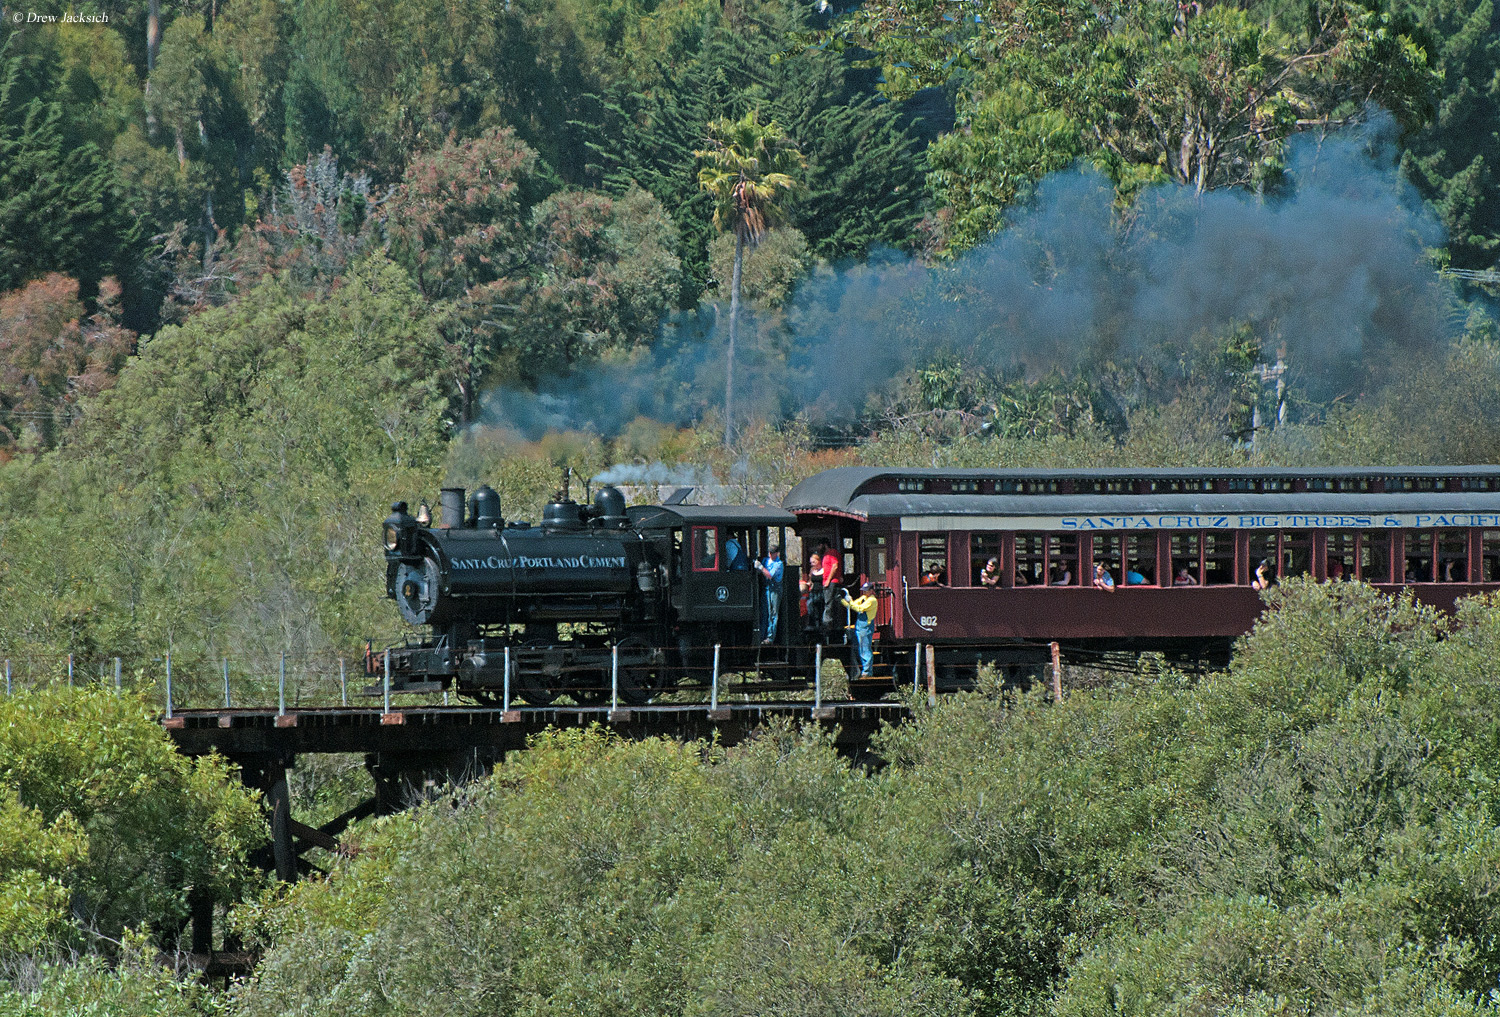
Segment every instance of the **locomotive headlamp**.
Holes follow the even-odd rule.
[[[415,527],[417,521],[407,514],[407,503],[403,501],[392,504],[392,513],[383,523],[383,544],[386,552],[394,552],[401,548],[406,539],[406,533]]]

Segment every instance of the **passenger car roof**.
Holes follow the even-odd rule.
[[[890,493],[862,493],[875,480],[1077,480],[1100,481],[1257,478],[1276,479],[1391,477],[1453,477],[1480,476],[1500,478],[1500,466],[1361,466],[1347,467],[1276,469],[1263,468],[1081,469],[981,469],[838,467],[820,472],[796,485],[783,500],[783,507],[794,513],[826,513],[860,518],[947,513],[970,515],[1094,511],[1190,510],[1205,511],[1281,511],[1396,510],[1396,502],[1358,503],[1350,499],[1377,495],[1350,492],[1214,493],[1133,495],[1077,493],[994,494]],[[1417,494],[1426,506],[1493,510],[1494,494],[1449,491]],[[1391,492],[1381,499],[1411,498],[1411,494]],[[1416,501],[1402,501],[1402,510],[1410,510]]]

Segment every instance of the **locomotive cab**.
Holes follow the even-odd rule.
[[[787,530],[795,524],[795,516],[781,509],[761,506],[700,506],[672,505],[632,510],[635,525],[644,531],[667,531],[671,533],[673,585],[670,604],[686,640],[705,645],[715,643],[746,647],[758,644],[765,626],[763,589],[765,581],[753,564],[773,547],[785,549]],[[786,605],[797,604],[796,571],[789,569],[782,582],[782,630],[791,631],[786,621]]]

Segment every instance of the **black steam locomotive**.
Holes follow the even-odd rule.
[[[425,508],[414,517],[398,502],[384,524],[388,594],[408,623],[429,626],[430,637],[388,652],[392,691],[434,691],[450,687],[483,702],[499,701],[505,692],[539,706],[565,693],[582,704],[602,702],[614,693],[623,702],[640,703],[693,672],[707,672],[718,644],[724,667],[786,668],[790,665],[796,626],[783,619],[769,643],[765,643],[764,579],[749,563],[772,546],[783,547],[796,517],[782,509],[757,506],[628,505],[620,490],[606,485],[584,505],[572,500],[565,485],[544,510],[540,525],[503,519],[498,493],[484,485],[467,497],[461,487],[442,490],[440,525],[433,525]],[[787,569],[780,600],[795,609],[798,592],[796,569]],[[370,656],[370,672],[383,673],[386,659]]]

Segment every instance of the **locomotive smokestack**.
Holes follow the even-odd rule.
[[[461,487],[454,487],[441,489],[441,523],[444,528],[463,528],[465,521],[464,505],[465,501],[465,489]]]

